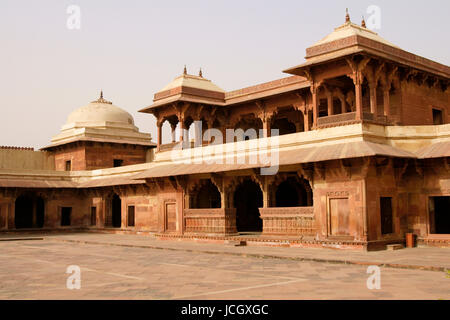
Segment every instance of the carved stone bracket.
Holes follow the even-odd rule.
[[[314,166],[314,174],[320,178],[321,180],[325,180],[326,176],[326,167],[324,163],[315,163]]]
[[[303,164],[302,163],[298,172],[299,176],[300,176],[309,181],[312,185],[314,181],[314,164],[304,163]]]
[[[212,173],[211,176],[211,180],[213,184],[217,187],[220,193],[223,193],[224,191],[224,187],[223,176],[219,174],[215,173]]]
[[[342,159],[340,159],[339,162],[341,170],[344,176],[348,178],[349,179],[351,179],[351,165],[344,160]]]

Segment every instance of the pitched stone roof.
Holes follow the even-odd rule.
[[[306,50],[319,46],[339,40],[356,36],[363,37],[386,45],[400,49],[399,47],[391,43],[380,36],[377,33],[366,28],[350,22],[348,22],[338,27],[331,33]]]

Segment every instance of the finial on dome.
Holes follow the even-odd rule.
[[[348,8],[346,8],[346,12],[345,21],[346,23],[350,23],[351,21],[350,20],[350,16],[348,10]]]
[[[362,20],[361,25],[363,28],[368,28],[366,27],[366,23],[364,17],[364,16],[362,16]]]
[[[202,77],[203,79],[202,70],[200,67],[199,73],[199,77]]]
[[[185,64],[184,67],[183,74],[186,75],[187,75],[187,69]]]
[[[103,92],[101,89],[100,93],[100,97],[96,100],[91,102],[94,103],[101,103],[112,104],[112,102],[108,101],[103,98]]]

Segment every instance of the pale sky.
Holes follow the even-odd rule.
[[[409,1],[343,0],[302,1],[222,0],[189,1],[87,0],[0,0],[0,145],[26,146],[40,148],[50,143],[51,137],[59,133],[70,112],[95,100],[103,88],[105,98],[131,113],[141,131],[150,133],[156,138],[155,118],[136,111],[152,103],[153,95],[180,74],[186,63],[189,73],[194,74],[202,67],[204,77],[212,80],[219,86],[228,91],[285,77],[281,70],[304,62],[305,49],[331,32],[345,21],[345,7],[349,8],[352,21],[359,24],[371,4],[381,8],[381,29],[376,31],[384,38],[405,50],[447,65],[450,61],[449,20],[450,0]],[[69,16],[66,12],[69,5],[78,5],[81,10],[81,30],[69,30],[66,25]]]

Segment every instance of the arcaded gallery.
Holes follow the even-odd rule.
[[[16,147],[0,147],[0,232],[91,232],[140,233],[162,238],[224,242],[237,240],[256,245],[287,245],[301,247],[325,247],[360,250],[384,250],[387,245],[404,243],[406,233],[413,233],[421,246],[450,246],[450,67],[402,50],[365,26],[353,23],[348,15],[344,23],[324,38],[306,49],[305,61],[284,71],[287,77],[230,92],[226,92],[200,72],[193,75],[188,68],[180,68],[180,75],[154,95],[154,100],[138,111],[156,117],[157,135],[153,143],[150,134],[140,132],[130,114],[108,101],[115,95],[111,92],[72,112],[58,134],[41,150]]]

